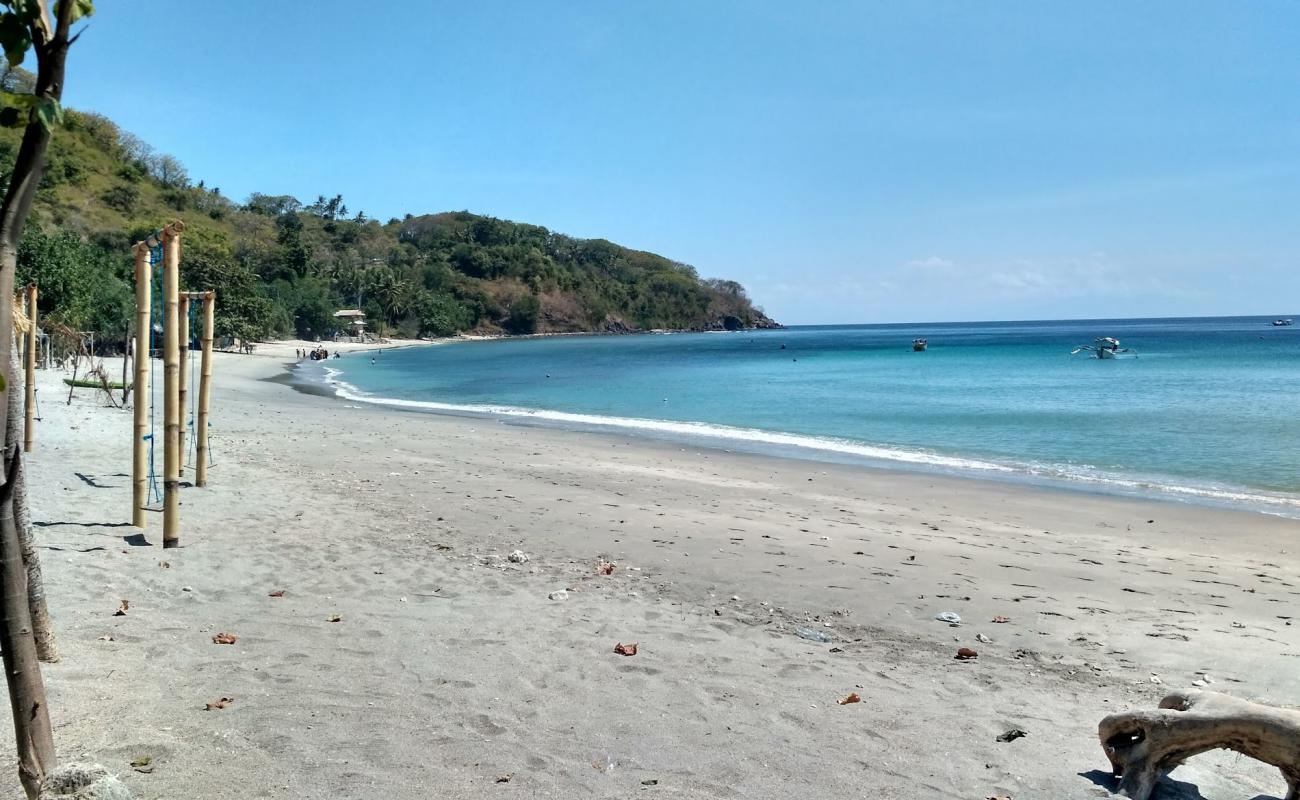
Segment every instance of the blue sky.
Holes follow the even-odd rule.
[[[237,200],[254,191],[300,196],[342,193],[350,208],[378,218],[459,208],[539,224],[577,236],[601,237],[691,263],[704,275],[739,279],[772,315],[786,323],[1300,313],[1300,6],[1292,2],[892,3],[716,1],[303,2],[102,0],[71,56],[65,102],[105,113]]]

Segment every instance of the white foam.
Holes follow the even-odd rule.
[[[1141,495],[1155,494],[1221,504],[1240,505],[1288,517],[1300,516],[1300,497],[1254,493],[1237,488],[1217,486],[1190,486],[1156,480],[1144,480],[1106,473],[1084,466],[1007,464],[927,452],[870,445],[856,441],[696,422],[610,416],[486,404],[480,405],[409,400],[370,395],[340,378],[341,371],[326,367],[325,380],[338,397],[353,401],[397,408],[535,420],[587,427],[632,431],[764,445],[849,456],[869,460],[898,463],[956,473],[998,474],[1010,477],[1041,478]]]
[[[1289,516],[1300,515],[1300,499],[1283,495],[1250,492],[1237,488],[1210,485],[1192,486],[1153,480],[1142,480],[1095,472],[1073,472],[1066,470],[1041,470],[1032,474],[1047,474],[1051,477],[1112,487],[1123,491],[1140,494],[1156,493],[1195,499],[1200,499],[1236,505],[1244,505]]]
[[[962,470],[1015,472],[1015,468],[995,463],[919,451],[899,450],[828,437],[818,437],[689,421],[675,421],[587,414],[496,405],[472,405],[398,399],[370,395],[335,377],[339,374],[336,370],[333,375],[327,375],[326,380],[335,390],[337,396],[349,400],[393,407],[530,419],[612,429],[633,430],[724,440],[748,442],[835,453],[871,459],[903,462],[926,466]]]

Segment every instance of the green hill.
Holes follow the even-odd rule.
[[[305,204],[290,196],[257,194],[238,204],[204,181],[192,182],[179,160],[157,152],[101,115],[71,111],[53,139],[33,216],[21,247],[18,280],[40,283],[43,314],[66,325],[116,341],[125,336],[133,302],[130,246],[175,217],[186,220],[181,284],[188,290],[218,290],[218,334],[257,339],[296,335],[313,339],[336,332],[335,310],[360,306],[380,332],[408,336],[469,332],[523,334],[557,332],[774,327],[735,281],[701,279],[692,267],[655,254],[626,248],[607,241],[577,239],[539,227],[460,211],[380,221],[349,213],[341,195]],[[6,180],[19,143],[19,131],[0,129],[0,180]]]

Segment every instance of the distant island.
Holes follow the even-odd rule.
[[[653,253],[630,249],[602,239],[578,239],[537,226],[460,211],[378,220],[348,209],[341,195],[322,196],[307,204],[292,196],[255,193],[240,204],[203,180],[193,181],[178,158],[161,154],[102,115],[68,110],[65,124],[54,137],[32,217],[20,248],[18,282],[39,282],[42,314],[72,330],[95,333],[99,340],[123,341],[133,310],[131,246],[175,217],[186,221],[181,283],[187,290],[217,289],[217,335],[253,340],[284,338],[324,339],[347,329],[348,317],[335,316],[342,309],[361,311],[371,332],[400,337],[585,332],[633,332],[660,329],[703,331],[777,327],[733,280],[702,279],[693,267]],[[0,128],[0,181],[6,180],[18,149],[20,131]]]

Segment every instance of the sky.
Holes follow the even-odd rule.
[[[1288,0],[1238,2],[768,2],[764,0],[477,0],[473,2],[185,2],[101,0],[69,58],[65,104],[104,113],[237,201],[250,193],[343,196],[349,208],[379,218],[462,209],[546,226],[574,236],[603,238],[693,264],[703,276],[738,279],[773,317],[786,324],[1258,314],[1300,314],[1300,5]]]

